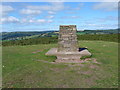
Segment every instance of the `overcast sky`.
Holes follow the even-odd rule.
[[[38,31],[59,30],[59,25],[77,25],[77,29],[79,30],[90,29],[114,29],[118,28],[118,3],[116,2],[3,2],[0,6],[2,8],[0,11],[1,13],[2,11],[2,18],[0,18],[0,27],[2,27],[2,31]]]

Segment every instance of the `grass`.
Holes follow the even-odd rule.
[[[45,54],[50,48],[57,47],[57,44],[41,44],[37,45],[19,46],[15,46],[3,47],[2,53],[3,55],[2,59],[3,71],[3,88],[117,88],[118,86],[118,43],[113,42],[97,41],[79,41],[79,46],[84,47],[88,47],[88,49],[92,54],[92,58],[96,58],[98,62],[102,63],[100,64],[91,63],[79,64],[81,65],[75,64],[55,64],[49,63],[55,60],[57,58],[54,56],[46,56]]]

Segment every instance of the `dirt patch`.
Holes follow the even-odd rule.
[[[51,62],[44,60],[36,60],[34,61],[38,61],[46,63],[57,64],[56,62]]]
[[[93,73],[89,70],[87,71],[81,72],[77,72],[84,75],[91,75]]]
[[[54,62],[59,63],[80,63],[78,64],[87,63],[91,63],[102,64],[98,62],[97,61],[95,58],[85,58],[87,59],[75,60],[57,60]]]
[[[96,65],[90,64],[92,65],[88,66],[92,69],[95,69],[100,68]]]
[[[64,64],[67,65],[70,67],[77,66],[84,67],[84,64],[80,64],[82,63],[78,64],[77,63],[75,64]]]
[[[83,60],[78,60],[78,63],[76,60],[75,64],[73,61],[73,63],[68,61],[69,62],[64,63],[66,62],[51,62],[44,60],[37,60],[35,61],[40,61],[45,63],[58,64],[62,64],[67,65],[71,67],[72,66],[79,66],[84,67],[84,64],[82,63],[89,63],[102,64],[98,62],[97,61],[95,58],[87,58]],[[94,68],[96,67],[92,65],[90,68]]]

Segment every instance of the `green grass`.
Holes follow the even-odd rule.
[[[6,88],[114,88],[118,87],[118,43],[113,42],[97,41],[79,41],[79,46],[84,47],[88,47],[88,50],[92,53],[92,57],[90,58],[96,58],[98,62],[102,64],[86,63],[80,65],[74,64],[55,64],[49,63],[55,60],[57,58],[54,56],[46,56],[45,54],[50,48],[57,47],[57,44],[45,44],[22,46],[15,46],[3,47],[3,58],[2,62],[3,64],[3,87]],[[93,67],[95,68],[90,68]]]

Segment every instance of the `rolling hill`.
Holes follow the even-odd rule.
[[[0,35],[0,39],[3,41],[17,40],[28,39],[32,38],[47,37],[53,37],[58,36],[59,32],[57,31],[43,31],[37,32],[39,31],[36,31],[32,32],[2,32]],[[86,30],[82,31],[78,30],[77,35],[92,34],[115,34],[120,33],[118,30],[119,29],[113,29],[109,30]]]

